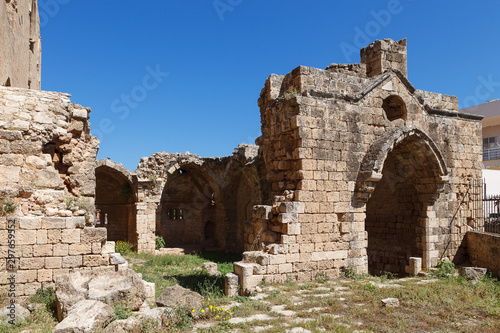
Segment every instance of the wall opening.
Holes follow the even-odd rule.
[[[196,168],[187,168],[179,170],[170,176],[164,188],[161,200],[161,233],[168,247],[200,246],[210,248],[219,246],[219,237],[215,223],[216,217],[216,200],[214,191],[211,185],[205,176]]]
[[[376,275],[385,271],[400,274],[405,274],[405,265],[408,265],[410,257],[424,257],[427,244],[425,238],[428,229],[426,229],[428,207],[433,204],[433,200],[438,192],[438,164],[433,154],[426,145],[415,136],[410,136],[405,139],[389,152],[383,166],[382,173],[383,177],[377,184],[374,191],[366,205],[366,214],[365,227],[368,234],[368,245],[367,252],[369,273]]]
[[[406,120],[407,114],[406,106],[402,98],[396,95],[392,95],[384,99],[382,107],[384,110],[389,121],[393,121],[399,119]]]
[[[135,204],[136,200],[134,191],[132,185],[127,177],[118,171],[108,166],[101,166],[96,169],[96,211],[99,217],[99,222],[98,226],[107,228],[108,241],[127,241],[137,246],[136,215],[136,209]]]

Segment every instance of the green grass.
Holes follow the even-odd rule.
[[[156,255],[144,253],[140,254],[132,253],[124,256],[132,264],[131,267],[136,271],[142,274],[144,280],[155,283],[157,297],[162,293],[165,288],[178,284],[179,285],[197,292],[206,297],[219,298],[223,296],[224,288],[224,275],[233,271],[233,262],[241,260],[241,255],[236,254],[212,251],[203,251],[196,254],[182,255]],[[217,263],[219,272],[221,272],[221,277],[212,276],[201,270],[196,270],[205,262],[213,262]]]

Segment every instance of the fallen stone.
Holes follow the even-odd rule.
[[[13,304],[8,306],[0,308],[0,323],[5,323],[3,324],[12,323],[16,324],[18,323],[27,319],[27,318],[30,314],[30,311],[22,306],[18,304]]]
[[[113,253],[111,254],[110,255],[110,264],[115,265],[125,264],[126,262],[126,260],[122,257],[120,253]]]
[[[209,263],[203,263],[203,270],[207,272],[210,275],[220,277],[221,275],[217,268],[217,264],[212,262],[207,262]]]
[[[94,332],[100,328],[107,326],[107,324],[111,322],[115,315],[113,309],[108,305],[99,301],[91,300],[81,300],[70,308],[65,319],[54,327],[53,333],[71,333]]]
[[[59,320],[63,320],[68,310],[79,301],[87,299],[101,301],[111,305],[116,304],[125,305],[131,310],[138,310],[144,302],[146,298],[146,289],[140,275],[129,269],[125,269],[117,272],[109,273],[94,271],[76,272],[66,275],[60,276],[56,281],[57,316]]]
[[[381,300],[383,306],[388,307],[398,307],[400,304],[399,300],[396,298],[386,298]]]
[[[182,287],[177,285],[171,287],[167,287],[157,299],[156,298],[156,303],[159,307],[184,308],[189,310],[194,309],[201,309],[202,303],[204,298],[199,294],[188,289]]]
[[[487,268],[471,267],[461,267],[459,271],[459,275],[468,279],[469,280],[477,280],[482,277],[487,273]]]
[[[103,333],[128,333],[133,332],[139,323],[139,322],[138,318],[134,316],[130,316],[130,317],[126,319],[116,320],[113,321],[108,325],[106,327],[102,332]]]

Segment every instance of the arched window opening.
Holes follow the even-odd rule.
[[[400,96],[392,95],[384,99],[382,107],[384,110],[389,121],[393,121],[399,119],[406,120],[407,112],[406,106],[404,102]]]

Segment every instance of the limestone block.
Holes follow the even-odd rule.
[[[227,273],[225,277],[225,292],[226,296],[231,297],[235,297],[238,295],[239,285],[239,276],[235,274],[231,273]]]
[[[81,233],[81,242],[84,243],[102,242],[106,241],[107,235],[107,229],[103,227],[99,227],[101,228],[84,228]]]
[[[43,230],[37,230],[36,240],[36,244],[40,245],[41,244],[46,244],[48,243],[47,230]]]
[[[73,244],[82,242],[81,241],[81,230],[79,229],[66,229],[61,231],[61,241],[64,243],[68,243]]]
[[[250,263],[236,262],[234,262],[233,265],[234,272],[242,279],[244,279],[248,277],[253,275],[254,265]]]
[[[58,269],[62,267],[62,257],[48,257],[46,258],[45,259],[45,268],[50,269]]]
[[[19,183],[20,178],[20,174],[21,168],[16,166],[6,166],[0,165],[0,184],[17,183]]]
[[[74,256],[67,256],[62,258],[62,267],[65,268],[73,268],[78,267],[83,265],[83,259],[82,255],[78,255]]]
[[[92,252],[92,248],[90,243],[80,243],[78,244],[71,244],[70,243],[68,252],[70,256],[73,255],[78,255],[89,254]]]
[[[102,247],[102,254],[107,254],[116,252],[115,251],[115,242],[107,241],[106,242]]]
[[[36,257],[48,257],[53,255],[53,253],[52,249],[53,245],[51,244],[44,244],[42,245],[34,245],[33,248],[33,256]]]
[[[47,242],[53,244],[62,242],[61,241],[61,229],[48,229],[50,230],[46,230],[47,234]]]
[[[34,175],[34,186],[41,188],[64,189],[64,183],[59,174],[53,167],[52,167],[40,170],[37,170]]]
[[[65,218],[57,217],[42,217],[42,228],[45,229],[65,229],[66,227],[66,220]]]
[[[19,259],[20,263],[20,269],[24,270],[27,269],[40,269],[44,268],[45,261],[44,258],[21,258]]]
[[[115,315],[112,307],[102,302],[93,300],[81,300],[71,307],[68,312],[66,318],[54,327],[54,333],[79,332],[94,332],[110,323]]]
[[[53,278],[52,271],[51,269],[42,269],[37,271],[37,278],[38,282],[51,282]]]
[[[108,258],[101,255],[97,255],[93,254],[91,255],[84,255],[83,258],[83,266],[90,267],[103,266],[107,266],[108,264]]]
[[[37,231],[35,230],[18,230],[16,233],[16,244],[19,245],[31,245],[36,244],[36,237]]]

